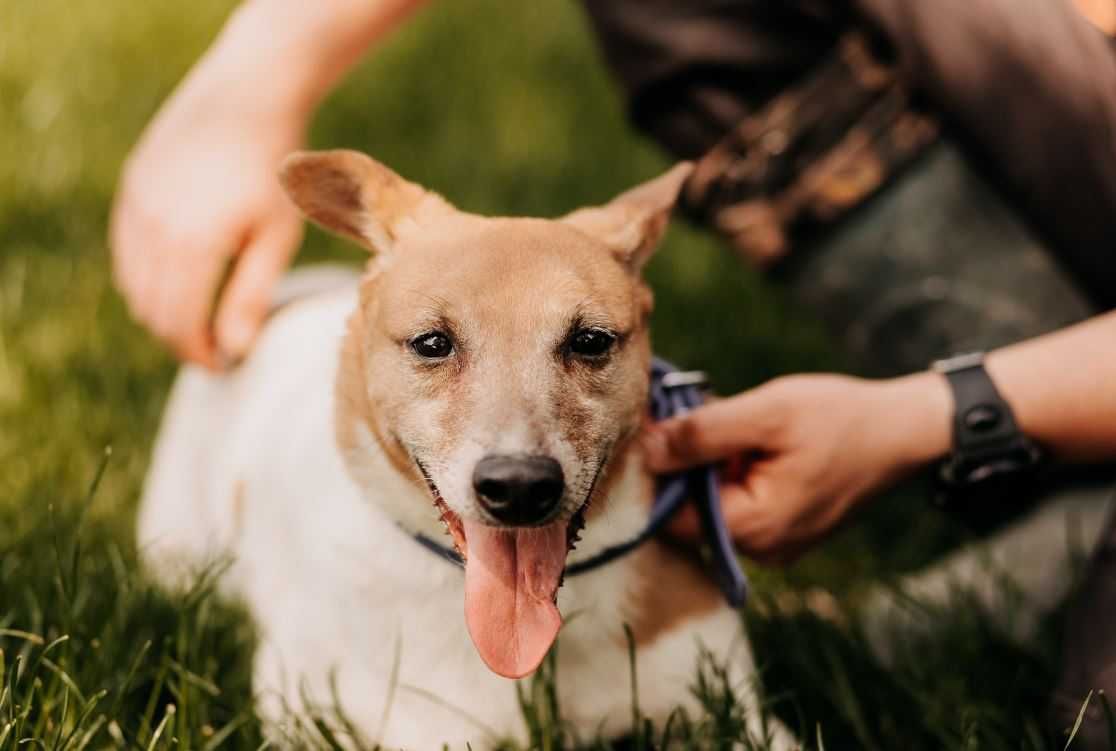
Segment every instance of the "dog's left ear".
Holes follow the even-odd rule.
[[[654,252],[664,233],[681,189],[694,168],[691,162],[682,162],[660,176],[623,193],[604,206],[584,208],[573,212],[560,219],[605,244],[619,260],[634,272],[638,272]]]

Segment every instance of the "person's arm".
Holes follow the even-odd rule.
[[[1116,458],[1116,313],[1109,313],[1068,329],[996,351],[987,358],[986,369],[1013,409],[1022,431],[1042,444],[1058,458],[1067,461],[1097,461]]]
[[[125,164],[112,213],[110,236],[116,281],[134,315],[182,357],[213,368],[245,355],[263,320],[272,287],[289,262],[301,239],[302,221],[277,184],[277,168],[283,157],[301,147],[309,118],[319,102],[368,47],[422,0],[329,0],[323,3],[292,0],[248,0],[233,12],[219,36],[154,117]],[[226,267],[235,257],[235,266],[219,302],[212,299]],[[211,331],[210,313],[217,304]]]
[[[873,381],[834,375],[799,375],[780,378],[753,390],[705,406],[686,415],[648,427],[643,437],[646,461],[652,471],[667,472],[702,463],[744,456],[743,471],[722,488],[727,522],[743,550],[761,560],[783,561],[794,557],[825,536],[854,507],[916,469],[943,457],[950,450],[953,401],[946,379],[938,373],[926,372],[899,378]],[[1115,311],[1051,334],[989,353],[985,367],[1014,412],[1021,430],[1049,450],[1058,461],[1083,462],[1116,459],[1116,315]],[[682,515],[674,531],[684,535],[696,533],[697,519]]]

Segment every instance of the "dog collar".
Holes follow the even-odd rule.
[[[631,552],[656,534],[687,500],[696,506],[701,522],[702,534],[713,576],[729,604],[737,608],[744,604],[747,594],[747,582],[733,547],[720,504],[718,469],[716,465],[705,465],[658,478],[654,502],[645,527],[635,536],[623,542],[607,547],[586,559],[569,564],[565,569],[565,576],[574,576],[594,570]],[[664,360],[653,357],[650,384],[650,410],[653,420],[660,421],[683,413],[700,405],[703,400],[703,388],[708,384],[705,375],[697,371],[680,371]],[[460,567],[465,564],[458,552],[420,533],[414,535],[417,542],[440,557]]]

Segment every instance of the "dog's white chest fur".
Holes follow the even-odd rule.
[[[148,479],[138,527],[141,551],[152,573],[173,586],[212,561],[229,559],[221,591],[246,603],[260,631],[254,682],[260,711],[277,732],[317,704],[328,713],[333,698],[368,742],[417,749],[490,745],[500,738],[525,736],[514,682],[494,675],[480,660],[463,624],[463,572],[417,544],[405,526],[437,536],[436,513],[421,489],[403,479],[371,445],[359,464],[362,485],[376,489],[370,499],[351,477],[334,439],[334,382],[346,319],[357,303],[353,289],[296,303],[271,322],[252,357],[234,374],[221,377],[186,368],[173,391]],[[630,718],[630,689],[623,627],[641,582],[637,553],[594,572],[567,580],[558,601],[567,620],[558,643],[558,683],[563,713],[584,736],[623,733]],[[679,704],[695,709],[690,693],[700,643],[731,664],[740,689],[750,696],[752,660],[737,614],[723,606],[671,629],[637,650],[643,712],[662,721]],[[588,527],[581,547],[589,551],[637,532],[647,514],[639,503],[615,503]],[[636,466],[617,481],[613,495],[638,497],[645,480]]]

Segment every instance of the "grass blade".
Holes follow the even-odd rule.
[[[1082,704],[1063,750],[1066,751],[1070,746],[1079,731],[1089,704],[1093,696],[1093,692],[1091,689]]]
[[[73,751],[83,751],[106,724],[107,719],[104,715],[100,715],[89,727],[78,741]]]
[[[375,738],[375,743],[379,744],[386,730],[398,686],[402,647],[402,634],[398,632],[395,644],[392,666],[389,678],[387,695],[384,702],[384,708],[380,718],[379,725]]]
[[[252,719],[252,715],[248,713],[243,713],[232,720],[214,733],[204,746],[201,751],[214,751],[235,732],[242,727]]]
[[[631,704],[632,726],[634,735],[633,742],[634,748],[639,749],[644,748],[647,739],[643,738],[642,728],[643,724],[639,700],[637,667],[636,662],[636,648],[634,634],[629,624],[625,622],[623,626],[628,650],[629,672],[629,680],[631,688]]]
[[[167,705],[165,713],[162,719],[156,728],[146,748],[146,751],[154,751],[158,742],[164,731],[169,721],[176,713],[175,704]]]
[[[103,690],[93,695],[84,705],[71,731],[64,740],[61,747],[63,751],[68,748],[75,737],[81,730],[90,715],[100,701],[109,691]],[[102,723],[104,718],[101,717]]]
[[[56,663],[47,657],[42,660],[42,665],[60,679],[68,690],[74,694],[80,702],[84,705],[87,700],[83,693],[70,675]]]
[[[8,637],[20,639],[40,646],[46,643],[44,638],[36,634],[16,629],[0,629],[0,637]]]

